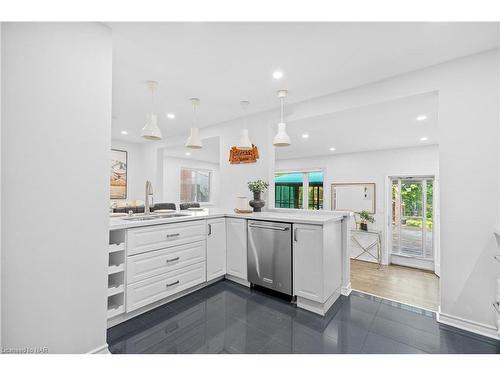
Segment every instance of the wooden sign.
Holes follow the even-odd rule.
[[[256,145],[252,145],[252,150],[241,150],[234,146],[230,149],[229,161],[231,164],[255,163],[259,157],[258,149]]]

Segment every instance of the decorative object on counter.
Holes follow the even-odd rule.
[[[158,212],[165,211],[163,210],[172,211],[176,211],[176,204],[174,203],[155,203],[153,207],[153,211]]]
[[[283,89],[277,92],[277,95],[280,100],[280,121],[278,124],[278,131],[273,141],[273,145],[276,147],[283,147],[290,146],[291,142],[290,138],[286,132],[286,124],[284,121],[284,100],[287,95],[288,91]]]
[[[126,199],[127,195],[127,151],[112,149],[111,152],[111,159],[110,182],[110,199]]]
[[[234,146],[230,150],[229,160],[230,164],[236,164],[255,163],[259,157],[258,147],[253,144],[251,150],[241,150]]]
[[[373,223],[375,222],[375,220],[373,216],[367,211],[360,211],[362,212],[357,212],[360,218],[360,229],[364,231],[368,231],[368,222]]]
[[[158,116],[153,113],[154,107],[154,92],[158,86],[158,82],[154,81],[147,81],[146,83],[147,87],[151,90],[151,112],[150,117],[142,129],[141,136],[146,139],[151,140],[162,140],[162,135],[161,131],[158,126]]]
[[[348,183],[335,183],[331,184],[331,206],[333,210],[346,211],[352,211],[356,212],[367,211],[368,213],[375,214],[376,210],[376,198],[375,194],[376,184],[372,183],[346,182]]]
[[[197,126],[196,128],[196,109],[200,102],[200,99],[196,98],[192,98],[190,99],[189,99],[193,107],[193,125],[190,130],[190,135],[187,140],[185,144],[185,147],[193,149],[199,149],[203,147],[201,139],[199,136],[199,130]]]
[[[253,193],[254,197],[249,203],[251,207],[253,207],[254,212],[261,212],[262,207],[266,206],[265,205],[265,201],[261,199],[261,194],[266,191],[269,186],[270,185],[266,182],[262,180],[255,180],[257,181],[252,181],[248,182],[248,186],[249,190]]]
[[[245,124],[245,129],[242,130],[240,139],[236,147],[237,147],[238,150],[251,150],[253,146],[253,145],[249,138],[249,132],[246,125],[246,115],[247,117],[246,110],[247,108],[250,103],[249,101],[244,100],[240,102],[240,104],[243,110],[243,120]]]
[[[255,212],[251,209],[241,209],[235,208],[234,211],[235,213],[240,214],[249,214]]]
[[[251,210],[249,205],[249,201],[248,197],[244,196],[240,196],[236,197],[236,203],[237,201],[236,208],[237,210],[242,211]]]

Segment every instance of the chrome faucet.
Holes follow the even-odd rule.
[[[151,213],[150,209],[150,205],[149,198],[151,195],[151,205],[153,205],[153,190],[152,186],[151,181],[147,180],[145,186],[145,210],[144,214],[147,215],[148,215]]]

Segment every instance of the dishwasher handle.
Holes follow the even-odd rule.
[[[289,227],[279,227],[264,225],[249,224],[248,226],[252,228],[268,229],[272,230],[285,231],[289,230]]]

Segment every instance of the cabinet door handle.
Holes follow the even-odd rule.
[[[179,257],[174,257],[176,258],[168,259],[165,261],[168,263],[173,262],[178,260],[181,258]]]
[[[167,238],[176,237],[180,235],[180,233],[177,233],[173,234],[167,234],[166,238],[167,236]]]
[[[295,228],[294,229],[294,240],[296,243],[298,238],[297,235],[297,230],[299,229]]]
[[[212,224],[208,224],[208,235],[209,237],[212,233]]]
[[[169,284],[167,282],[166,286],[167,288],[175,285],[179,284],[180,281],[178,280],[174,282]]]

